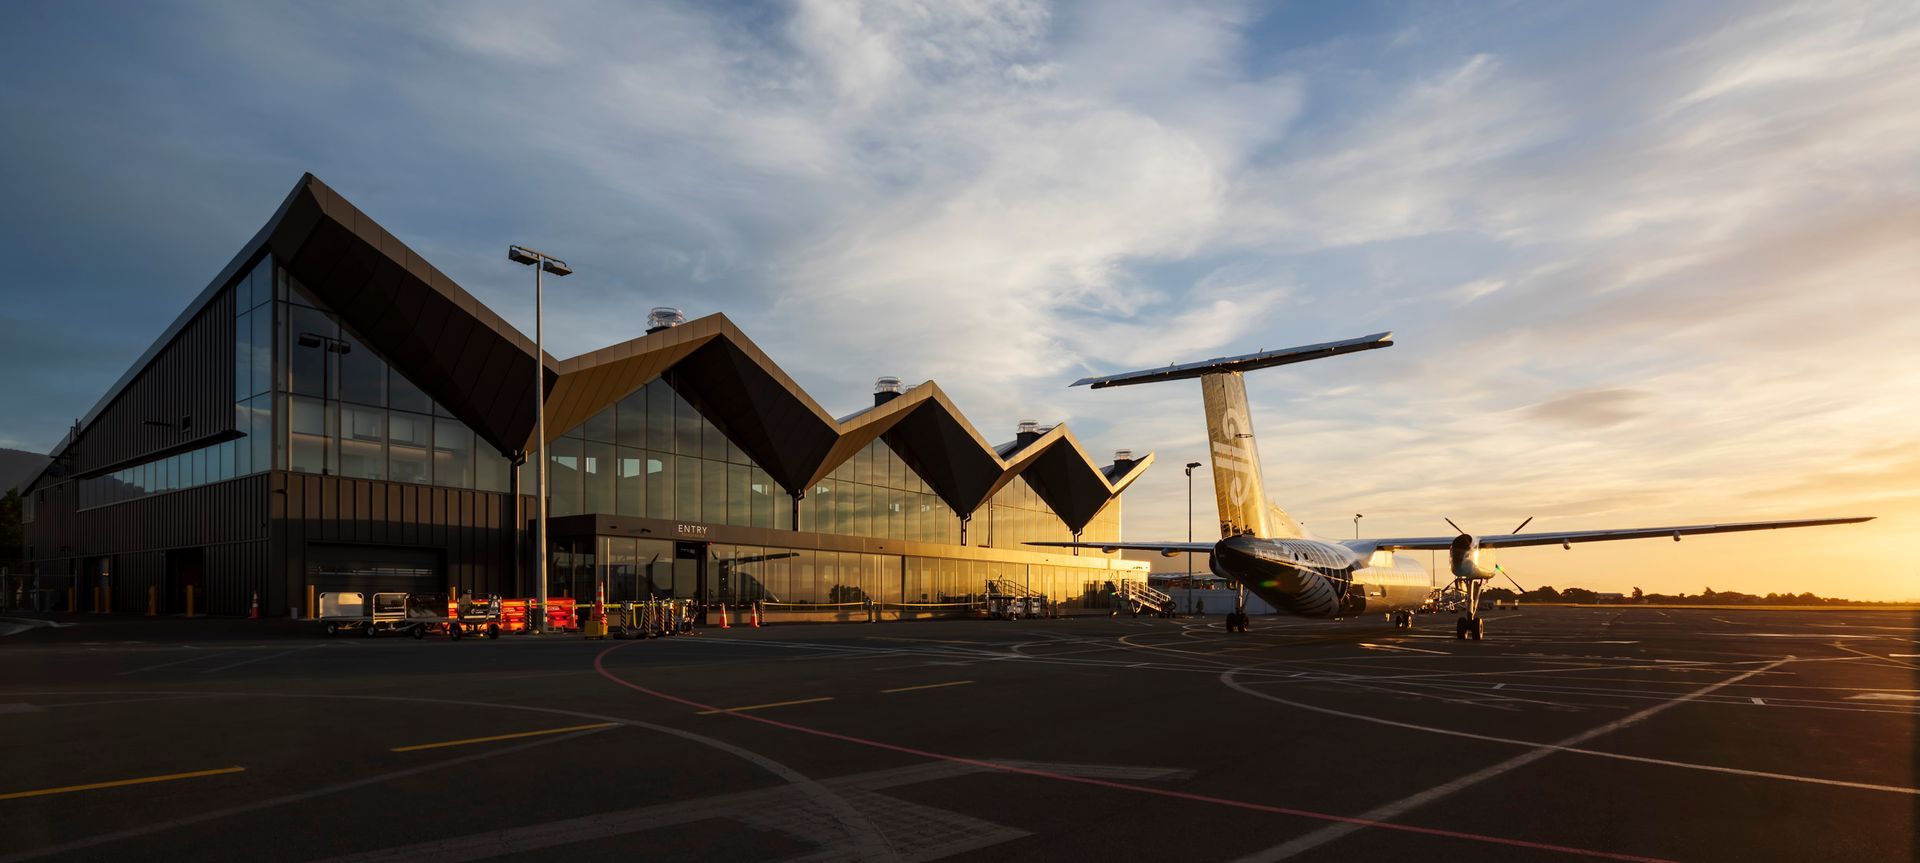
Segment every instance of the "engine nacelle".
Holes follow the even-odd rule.
[[[1467,534],[1459,534],[1451,543],[1449,549],[1450,570],[1453,576],[1460,579],[1477,580],[1491,580],[1496,573],[1492,566],[1493,548],[1481,548],[1478,538]]]

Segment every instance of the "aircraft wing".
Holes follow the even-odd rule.
[[[1209,374],[1246,371],[1302,362],[1350,353],[1388,347],[1393,344],[1391,331],[1356,338],[1266,351],[1231,357],[1220,357],[1202,361],[1107,375],[1083,378],[1070,385],[1074,387],[1086,385],[1094,389],[1199,377]]]
[[[1105,551],[1125,550],[1154,551],[1170,557],[1181,553],[1210,553],[1215,546],[1214,542],[1194,542],[1174,541],[1168,542],[1025,542],[1024,545],[1063,548],[1090,548]]]
[[[1848,524],[1869,521],[1874,517],[1850,517],[1844,518],[1755,522],[1583,531],[1543,532],[1502,535],[1482,535],[1479,539],[1482,548],[1504,548],[1604,541],[1671,537],[1677,540],[1681,536]],[[1348,542],[1349,546],[1366,545],[1376,549],[1420,550],[1447,550],[1456,536],[1450,535],[1435,537],[1370,539],[1356,543]]]

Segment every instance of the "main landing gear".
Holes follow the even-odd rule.
[[[1389,618],[1396,629],[1404,629],[1411,630],[1414,626],[1414,614],[1410,611],[1398,611],[1390,613]]]
[[[1224,624],[1227,633],[1248,633],[1249,616],[1245,609],[1245,599],[1246,593],[1244,585],[1238,587],[1235,610],[1227,615]]]

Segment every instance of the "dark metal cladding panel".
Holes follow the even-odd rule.
[[[1068,440],[1063,437],[1051,444],[1020,474],[1041,498],[1059,516],[1069,529],[1077,533],[1085,527],[1108,501],[1108,487],[1100,474],[1075,448]]]

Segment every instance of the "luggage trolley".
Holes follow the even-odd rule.
[[[417,623],[410,619],[408,607],[409,594],[396,592],[375,593],[370,596],[360,592],[328,592],[317,595],[318,615],[328,636],[357,631],[363,636],[370,637],[379,632],[399,633],[409,632],[417,637],[422,635]]]

